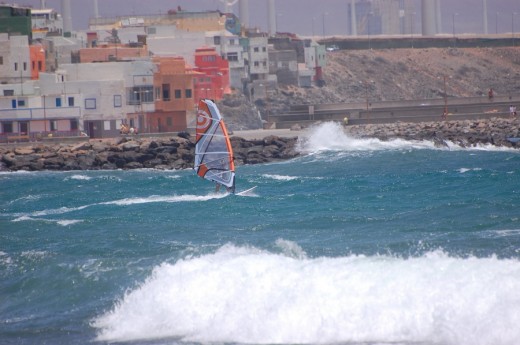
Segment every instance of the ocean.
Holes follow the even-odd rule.
[[[520,336],[520,150],[485,146],[470,149],[453,146],[437,149],[433,143],[397,140],[355,139],[344,135],[340,127],[329,122],[312,129],[309,138],[300,142],[301,157],[283,162],[237,167],[237,192],[257,185],[253,193],[241,196],[215,193],[213,185],[195,175],[192,170],[172,171],[145,170],[119,171],[25,172],[0,173],[0,344],[147,344],[446,344],[450,345],[519,344]]]

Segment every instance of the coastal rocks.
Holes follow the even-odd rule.
[[[0,171],[34,170],[90,170],[151,168],[164,170],[193,168],[195,143],[193,137],[185,133],[182,137],[162,138],[130,138],[124,137],[111,140],[93,140],[78,144],[52,144],[46,145],[38,143],[33,145],[14,147],[5,146],[0,148]],[[520,136],[520,119],[491,118],[483,120],[446,121],[417,123],[398,122],[390,124],[374,124],[343,127],[348,135],[361,138],[377,138],[381,140],[388,140],[399,138],[407,140],[428,140],[438,147],[447,147],[454,144],[463,147],[472,147],[485,144],[507,147],[517,147],[516,140],[509,140]],[[233,136],[231,140],[236,165],[255,164],[291,159],[300,155],[296,148],[298,137],[286,138],[271,136],[256,141]]]
[[[12,171],[25,170],[29,171],[44,170],[102,170],[151,168],[164,170],[193,168],[195,140],[186,133],[182,133],[182,136],[169,138],[130,138],[124,137],[112,140],[92,140],[82,143],[69,145],[65,144],[36,144],[32,146],[10,147],[0,147],[0,171]],[[249,141],[233,136],[231,140],[235,155],[235,165],[256,164],[296,157],[299,153],[294,150],[297,138],[287,138],[269,137],[262,140]]]
[[[491,119],[479,120],[445,121],[417,123],[405,123],[399,122],[388,124],[349,126],[345,127],[345,132],[350,135],[363,138],[372,137],[387,140],[395,138],[401,138],[407,140],[425,140],[432,141],[437,147],[447,146],[448,141],[462,147],[469,147],[486,144],[491,144],[496,146],[511,147],[517,147],[507,138],[515,138],[519,136],[520,132],[520,123],[519,119],[490,118]]]

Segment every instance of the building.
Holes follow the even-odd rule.
[[[244,41],[245,47],[245,51],[247,51],[247,59],[248,73],[252,81],[253,80],[262,80],[267,79],[269,72],[268,38],[267,34],[263,33],[259,33],[257,34],[249,34],[248,38]]]
[[[32,75],[31,68],[31,59],[28,36],[10,36],[6,33],[0,33],[0,82],[6,84],[17,84],[22,85],[25,81],[30,80]]]
[[[195,103],[194,94],[194,86],[193,82],[194,74],[187,68],[185,60],[180,57],[154,57],[153,62],[157,67],[153,80],[154,86],[153,94],[154,100],[155,110],[145,115],[146,126],[149,131],[154,133],[183,131],[187,129],[187,125],[194,116]],[[135,118],[141,116],[141,114],[134,114],[129,115],[130,121]]]
[[[79,50],[79,62],[82,63],[98,62],[119,61],[126,61],[147,59],[149,55],[147,47],[138,43],[125,45],[127,44],[111,43],[113,44],[103,43],[91,48],[83,48]]]
[[[272,75],[276,75],[276,78],[278,85],[293,85],[298,86],[298,70],[297,53],[294,49],[276,50],[271,45],[268,50],[269,54],[269,73]]]
[[[108,17],[91,18],[89,21],[89,31],[120,29],[124,27],[139,26],[145,27],[162,26],[174,26],[180,30],[195,32],[221,31],[226,29],[227,16],[218,11],[191,12],[177,9],[178,10],[170,10],[167,14],[149,15]]]
[[[29,37],[30,42],[32,38],[31,9],[29,8],[14,6],[0,4],[0,33],[6,33],[11,36],[16,35],[21,36],[25,36]]]
[[[63,21],[62,16],[52,9],[32,9],[31,12],[32,34],[32,38],[35,40],[42,39],[48,36],[63,36]]]
[[[305,46],[305,63],[307,68],[311,69],[315,71],[314,76],[314,80],[317,85],[323,85],[323,68],[326,64],[326,49],[324,45],[320,45],[312,40],[307,48]]]
[[[229,64],[227,60],[225,60],[219,55],[214,47],[205,47],[199,48],[195,51],[195,66],[193,69],[197,74],[194,79],[194,83],[195,99],[208,98],[216,100],[221,100],[224,94],[230,93],[230,87]]]
[[[216,47],[217,53],[224,59],[228,61],[229,66],[230,86],[235,89],[242,90],[244,82],[248,80],[248,76],[245,61],[244,47],[240,44],[241,40],[239,36],[230,34],[221,34],[207,37],[206,41],[208,45],[212,45]]]

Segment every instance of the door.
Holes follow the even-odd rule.
[[[29,132],[29,123],[27,122],[19,122],[19,133],[23,135],[27,135]]]

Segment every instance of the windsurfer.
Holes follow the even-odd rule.
[[[218,193],[220,191],[221,185],[220,183],[216,183],[215,192],[216,193]],[[232,187],[226,187],[226,191],[229,193],[234,193],[234,188]]]

